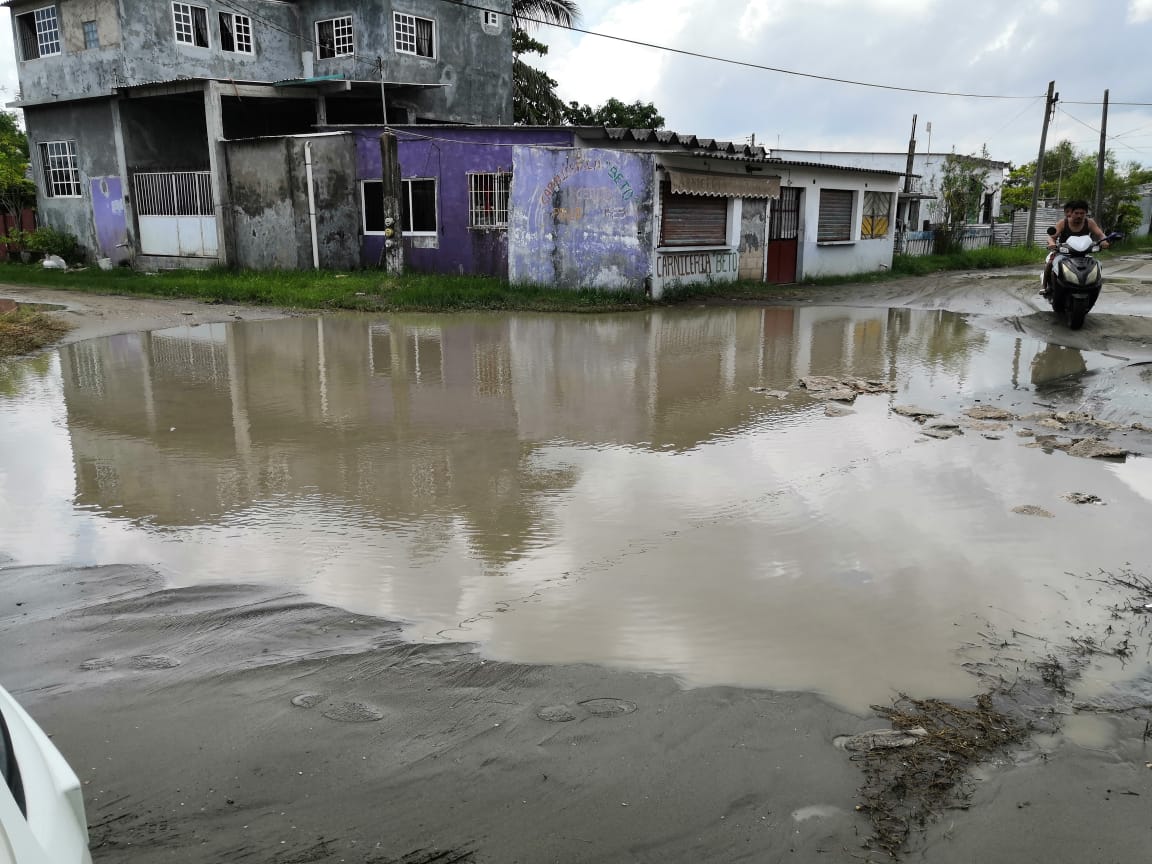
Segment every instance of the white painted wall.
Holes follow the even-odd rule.
[[[893,171],[902,173],[906,170],[907,153],[881,153],[854,151],[771,150],[772,157],[786,160],[819,162],[825,164],[876,170]],[[920,176],[920,190],[930,194],[940,189],[943,167],[947,153],[916,153],[913,163],[913,174]],[[984,191],[993,193],[993,220],[999,217],[1001,203],[1001,189],[1007,177],[1008,163],[990,160]],[[920,206],[920,219],[938,220],[943,215],[936,212],[937,203],[932,200],[923,200]]]
[[[783,185],[800,186],[804,191],[801,204],[797,279],[801,280],[823,276],[848,275],[872,272],[891,267],[894,248],[896,198],[901,182],[901,177],[858,171],[847,171],[823,167],[791,166],[784,164],[779,167]],[[848,190],[855,193],[852,240],[829,244],[818,242],[820,189]],[[865,191],[885,192],[893,195],[888,236],[882,239],[859,239]]]

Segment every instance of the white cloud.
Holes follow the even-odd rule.
[[[1141,23],[1152,19],[1152,0],[1130,0],[1127,19],[1128,23]]]

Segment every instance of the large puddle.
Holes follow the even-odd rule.
[[[0,368],[0,552],[22,563],[144,563],[158,567],[174,584],[263,582],[349,609],[408,621],[414,640],[476,640],[490,656],[528,662],[597,662],[675,673],[686,682],[814,690],[856,709],[896,692],[952,697],[975,691],[961,651],[990,627],[1051,636],[1092,611],[1093,590],[1072,574],[1145,561],[1152,504],[1152,459],[1109,464],[1031,448],[1010,429],[994,441],[975,432],[947,440],[925,440],[918,425],[889,409],[908,402],[952,415],[979,400],[1025,413],[1054,398],[1071,405],[1100,402],[1112,382],[1132,373],[1123,360],[981,330],[950,313],[831,308],[743,308],[606,316],[325,317],[192,327],[89,341]],[[824,404],[793,388],[800,375],[851,374],[893,383],[897,393],[860,396],[849,416],[826,417]],[[1106,505],[1074,505],[1062,497],[1073,491],[1097,494]],[[1017,515],[1012,508],[1030,504],[1049,510],[1055,518]],[[781,400],[753,391],[754,386],[791,391]]]

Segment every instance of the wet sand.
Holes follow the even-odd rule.
[[[148,568],[117,566],[86,569],[11,566],[0,572],[0,679],[47,729],[83,781],[96,862],[363,862],[417,864],[460,862],[692,862],[884,860],[860,849],[870,825],[854,808],[861,772],[832,739],[884,725],[873,716],[854,715],[810,695],[715,687],[684,690],[670,677],[576,665],[533,666],[486,661],[467,644],[410,645],[402,642],[400,623],[358,616],[256,585],[172,587]],[[975,860],[1132,861],[1144,858],[1152,833],[1147,807],[1152,791],[1152,742],[1143,741],[1144,713],[1129,710],[1066,725],[1063,732],[1040,736],[977,778],[971,809],[946,812],[912,843],[906,860],[948,864]],[[1021,275],[966,275],[817,290],[813,302],[954,309],[977,316],[988,325],[1048,336],[1057,329],[1032,293],[1034,279]],[[276,311],[5,288],[0,295],[35,302],[68,302],[80,324],[68,340],[157,327],[274,316]],[[1062,343],[1143,357],[1152,329],[1152,285],[1130,281],[1106,295],[1080,334],[1059,333]],[[781,302],[806,302],[781,292]]]

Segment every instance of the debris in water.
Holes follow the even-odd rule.
[[[544,706],[537,711],[537,715],[539,719],[549,722],[568,722],[576,719],[576,716],[566,705]]]
[[[838,736],[834,741],[834,745],[841,749],[853,751],[868,751],[876,749],[886,749],[908,747],[916,744],[929,733],[922,726],[910,729],[885,729],[873,730],[849,736]]]
[[[1045,419],[1038,421],[1037,425],[1059,431],[1067,431],[1068,426],[1054,419]]]
[[[1086,458],[1125,459],[1128,454],[1127,450],[1116,446],[1103,439],[1086,438],[1081,440],[1069,449],[1070,455]]]
[[[1060,450],[1064,452],[1070,451],[1081,439],[1062,439],[1057,436],[1041,435],[1037,435],[1034,442],[1024,446],[1033,447],[1039,447],[1048,450]]]
[[[969,408],[964,413],[971,418],[981,420],[1017,420],[1016,415],[1005,409],[989,406],[980,405]]]
[[[933,428],[926,428],[920,433],[931,438],[942,440],[946,440],[959,435],[963,434],[959,429]]]
[[[595,717],[615,717],[632,713],[637,710],[637,705],[631,701],[608,697],[603,698],[595,698],[581,701],[577,703]]]
[[[1022,515],[1035,516],[1047,518],[1054,518],[1053,514],[1043,508],[1036,505],[1022,505],[1013,508],[1012,512]]]
[[[825,407],[825,416],[832,417],[840,417],[855,414],[855,410],[851,409],[846,406],[829,403]]]
[[[790,394],[786,391],[778,390],[774,390],[762,387],[752,387],[748,388],[753,392],[777,399],[785,399]]]
[[[1077,492],[1073,492],[1064,496],[1065,500],[1077,504],[1083,504],[1104,503],[1099,496],[1092,494]]]
[[[892,412],[902,416],[908,417],[919,423],[923,423],[928,419],[940,416],[939,412],[936,412],[908,405],[896,405],[891,408]]]
[[[896,392],[896,386],[882,381],[849,377],[821,376],[806,376],[799,379],[798,385],[809,392],[816,399],[847,402],[853,402],[857,395],[891,392]]]
[[[991,432],[1004,431],[1011,428],[1010,424],[1002,421],[987,421],[973,420],[969,419],[965,424],[966,427],[979,431]]]

